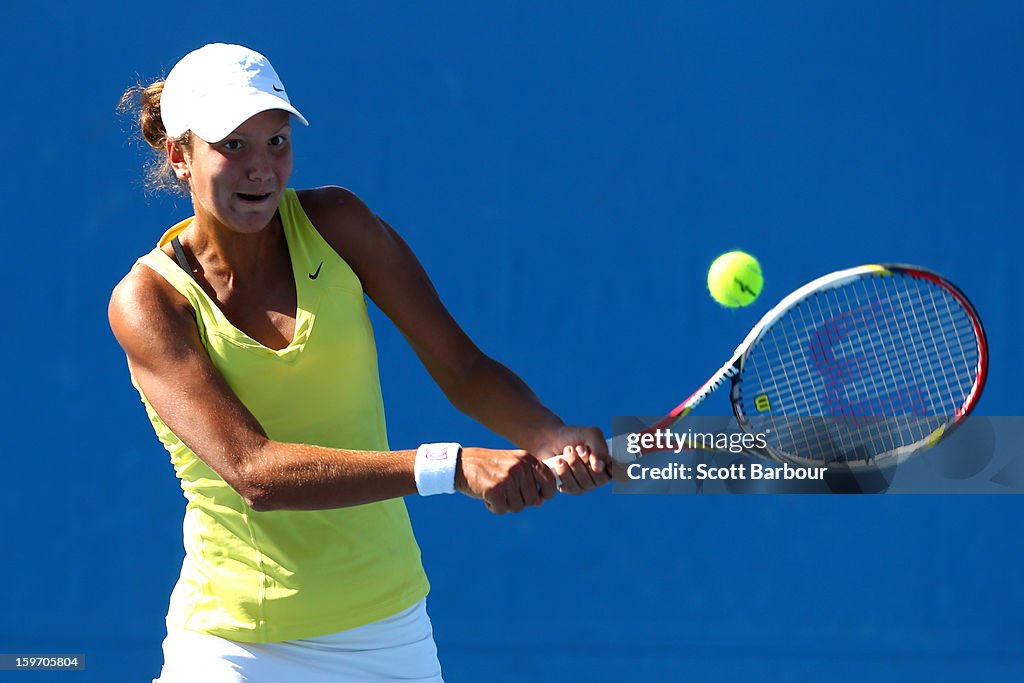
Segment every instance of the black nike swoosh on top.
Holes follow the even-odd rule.
[[[276,85],[272,85],[272,89],[277,92],[284,92],[284,89],[282,88],[277,87]]]
[[[322,260],[315,272],[309,274],[309,278],[314,281],[318,277],[323,264]]]

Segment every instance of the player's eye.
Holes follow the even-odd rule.
[[[238,139],[229,139],[221,143],[221,146],[225,149],[232,151],[237,151],[242,149],[243,145],[242,141]]]
[[[270,139],[269,144],[275,147],[281,147],[287,144],[287,138],[283,135],[275,135]]]

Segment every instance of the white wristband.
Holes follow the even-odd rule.
[[[419,494],[425,496],[444,493],[455,493],[454,485],[457,462],[462,446],[457,443],[422,444],[417,450],[414,467],[415,482]]]

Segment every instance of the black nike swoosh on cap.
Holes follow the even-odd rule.
[[[284,89],[277,86],[276,85],[272,85],[272,89],[277,92],[284,92]]]

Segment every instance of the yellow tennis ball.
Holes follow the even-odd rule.
[[[718,303],[730,308],[745,306],[755,301],[763,287],[763,278],[760,265],[754,257],[742,251],[732,251],[723,254],[714,260],[708,272],[707,283],[711,295]]]

